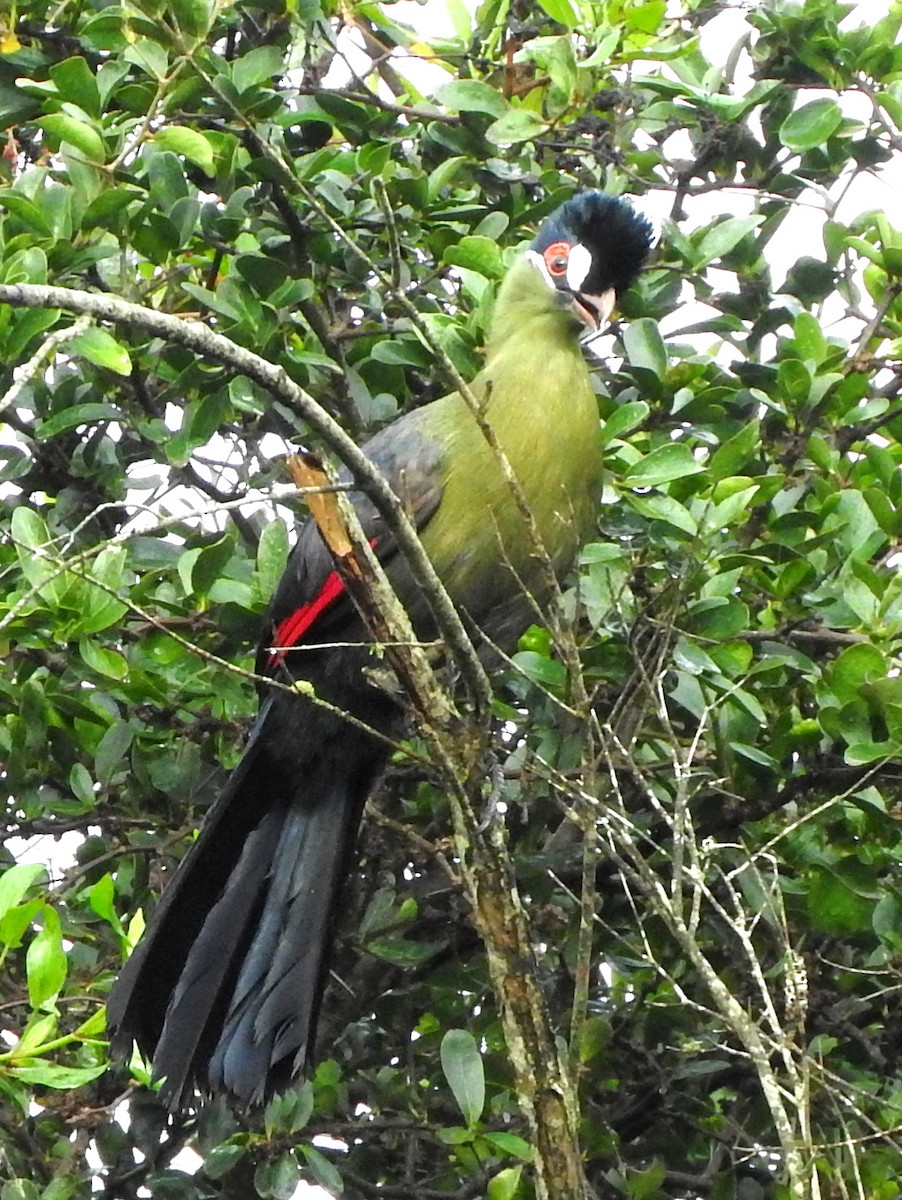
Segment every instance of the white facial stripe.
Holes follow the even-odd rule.
[[[549,287],[553,289],[556,286],[542,255],[536,251],[530,249],[525,252],[525,257],[539,269]]]
[[[588,249],[578,243],[572,247],[569,256],[566,274],[567,285],[573,292],[579,292],[583,286],[591,268],[592,262],[591,254]]]

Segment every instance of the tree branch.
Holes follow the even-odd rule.
[[[342,428],[310,395],[292,381],[285,371],[193,320],[185,320],[111,296],[52,286],[21,284],[0,284],[0,302],[16,307],[55,308],[85,314],[175,342],[258,382],[274,397],[296,409],[350,470],[356,483],[366,492],[398,543],[431,610],[449,650],[466,683],[476,713],[488,712],[492,689],[458,613],[424,550],[402,505],[383,476]]]

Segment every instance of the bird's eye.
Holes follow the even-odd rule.
[[[554,277],[560,277],[566,274],[569,259],[570,245],[564,242],[557,242],[545,249],[543,257],[550,274]]]

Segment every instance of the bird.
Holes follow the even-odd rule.
[[[134,1043],[152,1064],[163,1104],[178,1110],[200,1095],[223,1095],[231,1105],[247,1110],[302,1079],[314,1054],[317,1020],[329,972],[329,949],[365,803],[404,724],[403,708],[367,667],[374,661],[365,626],[347,595],[314,520],[303,522],[266,616],[256,658],[257,675],[295,685],[292,689],[260,686],[259,711],[239,761],[149,918],[146,929],[111,990],[107,1007],[113,1052],[126,1055]],[[588,190],[570,198],[548,216],[500,283],[485,348],[484,366],[470,385],[482,415],[515,474],[555,573],[564,577],[597,523],[601,466],[598,405],[580,338],[606,328],[617,300],[638,276],[653,243],[652,225],[624,197]],[[484,644],[511,648],[540,610],[548,580],[498,459],[465,398],[455,391],[398,417],[362,446],[411,514],[424,548],[459,612]],[[363,491],[349,492],[363,527],[419,637],[434,636],[428,608],[404,559]],[[309,699],[311,691],[333,710]]]

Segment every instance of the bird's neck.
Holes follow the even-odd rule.
[[[580,356],[577,323],[573,314],[559,304],[556,296],[535,266],[527,258],[521,258],[507,273],[497,296],[486,351],[486,366],[490,368],[496,358],[509,356],[529,345],[544,347],[546,351],[560,348],[576,358]]]
[[[549,428],[562,427],[581,439],[597,422],[597,407],[587,365],[579,345],[575,317],[561,305],[538,270],[527,260],[521,260],[509,270],[497,297],[490,335],[487,343],[485,367],[475,383],[477,392],[485,396],[485,414],[513,458],[533,454],[537,422]]]
[[[579,343],[573,316],[561,307],[542,275],[528,260],[522,260],[510,270],[498,294],[484,369],[474,383],[474,389],[484,402],[484,414],[533,508],[548,507],[543,523],[550,529],[554,522],[551,514],[562,507],[561,496],[574,489],[594,504],[594,482],[599,470],[598,409],[590,374]]]

